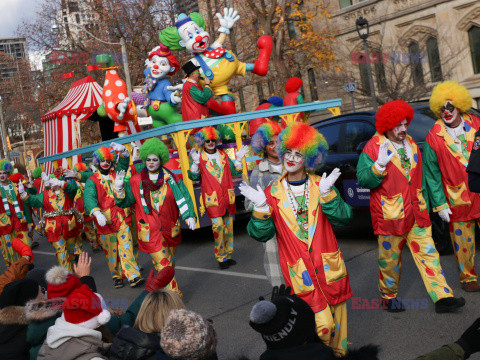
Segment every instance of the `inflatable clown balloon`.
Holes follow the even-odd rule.
[[[159,36],[161,42],[173,50],[185,50],[195,56],[191,60],[195,65],[200,66],[201,75],[211,80],[210,86],[216,96],[220,96],[222,100],[220,104],[212,98],[207,103],[209,108],[221,114],[232,114],[236,112],[234,98],[228,87],[230,80],[237,75],[244,75],[248,71],[264,77],[268,71],[268,64],[272,49],[272,39],[268,36],[263,36],[258,39],[259,57],[252,63],[240,62],[232,52],[225,49],[223,45],[228,34],[240,17],[233,8],[225,8],[223,16],[218,13],[216,15],[220,22],[219,35],[218,39],[211,43],[209,33],[205,30],[206,24],[202,16],[198,13],[194,12],[189,15],[183,14],[179,15],[174,26],[162,30]]]

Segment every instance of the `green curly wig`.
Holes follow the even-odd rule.
[[[183,50],[186,48],[178,44],[182,37],[179,36],[177,28],[174,25],[173,27],[169,27],[162,30],[159,35],[160,42],[172,50]],[[206,23],[201,14],[196,12],[192,12],[189,16],[197,25],[203,29],[205,29]]]
[[[144,163],[149,155],[153,154],[159,157],[161,161],[162,166],[166,164],[169,160],[169,152],[167,147],[162,141],[157,138],[151,138],[144,143],[140,149],[140,157]]]
[[[35,179],[40,178],[43,170],[42,169],[41,167],[37,167],[37,169],[36,167],[32,173],[32,178]]]

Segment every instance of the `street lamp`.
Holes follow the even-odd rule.
[[[356,20],[356,29],[359,36],[363,41],[366,61],[368,77],[370,90],[371,95],[373,104],[374,111],[378,110],[377,109],[377,103],[376,98],[373,78],[371,66],[370,61],[369,51],[367,41],[368,36],[369,38],[369,23],[365,18],[361,17]]]
[[[62,25],[69,25],[74,26],[79,28],[88,34],[93,38],[98,41],[105,44],[112,45],[120,45],[121,47],[123,65],[126,79],[127,90],[129,94],[132,93],[132,88],[128,63],[128,61],[125,38],[121,37],[120,42],[116,43],[110,42],[105,41],[98,38],[79,24],[67,22],[62,22],[61,26]],[[51,26],[51,30],[54,34],[59,31],[59,26],[55,21]]]
[[[8,161],[9,159],[7,147],[6,140],[6,132],[4,119],[3,112],[3,99],[0,95],[0,127],[2,143],[3,147],[4,156]]]

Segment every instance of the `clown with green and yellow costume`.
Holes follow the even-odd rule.
[[[140,150],[140,157],[144,163],[134,165],[137,173],[125,182],[125,171],[118,172],[115,182],[116,205],[123,208],[133,207],[135,212],[139,249],[143,252],[150,254],[155,268],[159,271],[168,266],[175,266],[175,256],[177,245],[181,242],[180,217],[192,231],[196,228],[196,216],[192,200],[188,191],[182,180],[176,180],[174,174],[163,166],[169,161],[169,153],[165,144],[157,138],[152,138],[144,143]],[[167,288],[182,295],[175,278],[169,284]]]

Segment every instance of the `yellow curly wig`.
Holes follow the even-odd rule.
[[[440,83],[433,88],[432,94],[430,98],[430,108],[436,115],[440,117],[441,113],[441,109],[444,105],[447,100],[451,100],[453,105],[461,111],[462,113],[470,109],[472,105],[472,100],[469,91],[463,86],[459,84],[455,81],[445,81]]]

